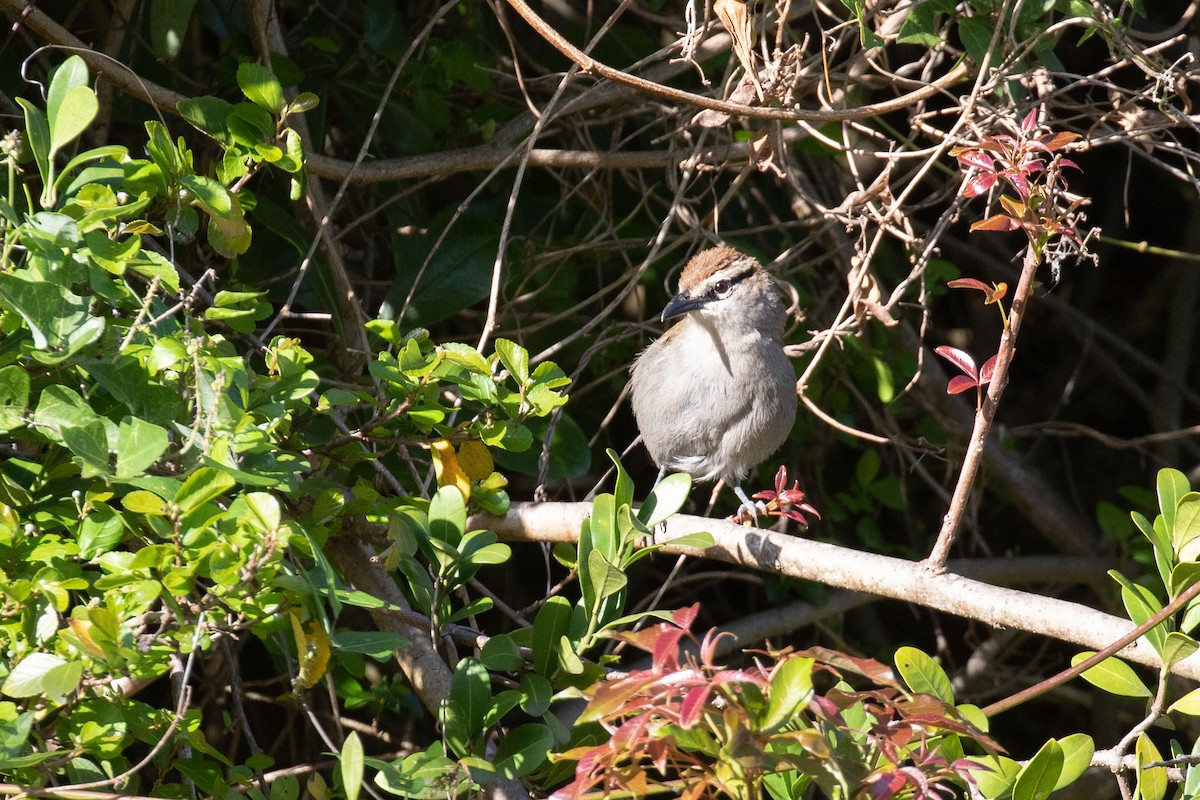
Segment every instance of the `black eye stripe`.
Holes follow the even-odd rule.
[[[716,282],[706,293],[710,298],[719,299],[717,286],[723,283],[729,285],[724,294],[727,294],[730,289],[746,279],[755,271],[752,267]]]

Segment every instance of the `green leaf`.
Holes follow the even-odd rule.
[[[246,505],[251,514],[256,529],[260,532],[264,533],[277,530],[280,526],[282,514],[280,504],[276,497],[266,492],[252,492],[244,496]]]
[[[276,115],[283,111],[285,102],[281,84],[269,68],[250,62],[239,64],[237,71],[237,83],[244,94],[250,101]]]
[[[518,384],[522,386],[528,383],[530,378],[529,367],[529,356],[526,349],[508,339],[498,338],[495,344],[495,350],[505,368]]]
[[[1200,493],[1194,492],[1188,492],[1179,498],[1176,506],[1173,526],[1169,529],[1171,533],[1171,539],[1178,553],[1188,543],[1200,536]]]
[[[948,704],[954,704],[953,688],[950,680],[943,669],[930,656],[913,647],[901,647],[896,652],[894,657],[897,668],[910,690],[915,693],[930,694]]]
[[[761,725],[762,732],[770,732],[783,726],[792,719],[798,707],[807,703],[813,693],[813,668],[816,659],[793,656],[783,661],[776,669],[769,686],[769,699],[766,716]]]
[[[507,689],[501,691],[492,698],[488,713],[484,720],[483,727],[489,729],[499,724],[504,717],[517,707],[520,701],[520,692],[514,689]]]
[[[404,321],[407,326],[431,326],[488,297],[490,290],[493,263],[499,243],[499,229],[492,221],[476,219],[459,225],[425,263],[429,248],[436,242],[438,232],[433,230],[419,240],[403,241],[393,250],[396,263],[396,277],[381,307],[380,316],[386,319],[396,319],[407,304]],[[406,304],[411,291],[411,302]]]
[[[1191,716],[1200,716],[1200,688],[1191,691],[1176,700],[1168,709],[1168,713],[1180,713]]]
[[[1057,740],[1063,754],[1063,766],[1059,777],[1054,787],[1055,792],[1074,782],[1089,768],[1095,749],[1094,742],[1090,736],[1082,733],[1075,733]]]
[[[1156,485],[1160,508],[1166,527],[1166,531],[1173,531],[1175,524],[1175,512],[1179,499],[1190,491],[1190,485],[1186,476],[1180,471],[1165,467],[1158,472],[1156,480]]]
[[[1172,598],[1177,597],[1200,580],[1200,562],[1183,562],[1175,565],[1171,570],[1168,584]]]
[[[165,451],[169,443],[169,437],[166,429],[136,417],[126,417],[118,426],[117,461],[115,475],[118,480],[124,480],[143,473],[159,459]]]
[[[552,732],[546,725],[538,723],[527,723],[517,727],[501,738],[492,761],[496,772],[501,776],[507,778],[515,778],[528,774],[543,764],[555,742]]]
[[[665,543],[671,546],[686,547],[701,549],[706,549],[711,548],[714,544],[714,539],[711,533],[707,532],[695,532],[671,539],[670,541]]]
[[[559,639],[567,632],[571,615],[571,604],[566,598],[552,595],[538,612],[534,620],[532,639],[532,646],[534,658],[534,667],[538,674],[549,676],[555,664]]]
[[[232,104],[220,98],[209,96],[201,96],[186,99],[178,104],[178,109],[182,117],[199,130],[224,143],[231,141],[227,129],[227,119],[233,107]],[[177,0],[168,0],[170,4]]]
[[[66,97],[73,89],[87,87],[89,76],[86,64],[79,55],[71,55],[54,71],[46,94],[47,100],[47,113],[50,118],[57,114],[64,104]]]
[[[652,528],[660,524],[679,511],[687,501],[692,485],[692,477],[686,473],[674,473],[666,476],[653,488],[638,511],[638,517],[646,527]]]
[[[272,781],[269,795],[268,796],[269,800],[296,800],[299,796],[299,782],[296,776],[292,775],[283,775]]]
[[[82,425],[65,427],[61,431],[61,436],[64,443],[79,460],[80,465],[84,468],[85,476],[92,474],[107,475],[109,471],[109,453],[107,432],[103,423],[97,419]]]
[[[940,0],[924,0],[924,2],[913,3],[897,34],[897,42],[901,44],[914,44],[926,47],[933,47],[941,43],[942,39],[941,32],[936,24],[936,15],[944,12],[946,4]],[[949,10],[953,9],[952,2]]]
[[[16,364],[0,368],[0,432],[6,432],[23,426],[28,408],[30,389],[30,378],[26,369]]]
[[[567,480],[587,474],[591,464],[591,453],[587,436],[570,414],[562,413],[551,433],[546,419],[527,419],[527,425],[519,425],[506,420],[496,420],[494,424],[496,434],[502,434],[499,442],[491,435],[485,439],[487,444],[504,448],[492,453],[496,462],[503,469],[537,477],[540,472],[540,461],[546,436],[551,435],[547,477],[556,480]],[[540,446],[530,447],[536,437]]]
[[[35,652],[28,655],[15,665],[0,688],[0,692],[10,697],[19,698],[43,696],[58,700],[76,689],[82,676],[82,661],[68,661],[61,656],[42,652]]]
[[[43,429],[53,438],[60,438],[61,430],[73,426],[80,426],[99,421],[100,417],[83,400],[76,392],[69,388],[59,385],[51,385],[42,391],[33,420],[34,424]]]
[[[880,36],[863,24],[863,20],[866,3],[865,0],[842,0],[843,5],[847,7],[854,15],[857,22],[860,28],[860,37],[861,43],[864,48],[870,48],[879,46],[884,44],[884,40]]]
[[[185,175],[180,178],[180,182],[212,213],[224,217],[231,216],[233,209],[233,201],[232,196],[225,186],[214,179],[199,175]]]
[[[222,471],[209,467],[201,467],[191,474],[180,488],[173,501],[185,516],[196,509],[219,496],[236,484],[234,478]]]
[[[1057,742],[1052,739],[1045,743],[1021,770],[1012,791],[1012,800],[1045,800],[1054,789],[1062,772],[1063,764],[1063,751]]]
[[[1148,698],[1154,695],[1138,677],[1131,667],[1118,659],[1109,657],[1082,673],[1081,677],[1099,688],[1119,696]],[[1095,655],[1094,651],[1083,651],[1072,658],[1072,667]]]
[[[1192,748],[1190,755],[1193,756],[1192,762],[1187,768],[1183,788],[1182,798],[1192,798],[1200,794],[1200,764],[1197,760],[1200,756],[1200,738],[1197,738]]]
[[[617,453],[612,448],[607,448],[606,453],[613,463],[616,470],[616,478],[614,482],[613,498],[616,507],[627,506],[632,506],[634,499],[634,485],[631,477],[625,469]]]
[[[346,738],[341,749],[339,760],[339,769],[346,800],[358,800],[362,784],[364,772],[364,754],[362,744],[357,732],[352,731]]]
[[[230,195],[231,209],[228,215],[214,214],[210,215],[210,221],[207,230],[207,238],[210,245],[226,258],[233,258],[247,252],[252,241],[252,230],[245,220],[240,200],[236,195]],[[243,332],[248,332],[254,328],[251,324]]]
[[[46,112],[49,126],[49,148],[48,157],[52,160],[56,152],[79,136],[93,121],[98,111],[98,102],[94,93],[88,86],[88,72],[85,62],[78,55],[72,55],[56,70],[48,88]]]
[[[593,499],[591,515],[588,527],[591,547],[601,552],[610,563],[614,562],[617,556],[620,544],[617,529],[616,510],[617,508],[614,495],[607,493],[600,493]]]
[[[1169,668],[1180,661],[1195,653],[1200,646],[1194,638],[1177,631],[1172,631],[1165,637],[1165,641],[1160,653],[1165,667]]]
[[[154,53],[163,61],[172,61],[177,57],[181,49],[196,0],[152,0],[150,8],[150,40]]]
[[[145,514],[155,516],[165,515],[167,510],[167,504],[165,500],[152,492],[141,490],[135,490],[124,496],[121,501],[123,507],[128,511],[135,514]]]
[[[374,780],[379,787],[390,793],[415,800],[452,800],[455,796],[451,788],[463,782],[462,768],[458,764],[446,757],[439,742],[435,742],[424,751],[419,751],[395,762],[386,762],[370,758],[365,759],[365,763],[378,770]]]
[[[590,550],[587,561],[590,573],[596,589],[596,598],[597,603],[602,601],[624,589],[627,584],[627,578],[621,570],[607,561],[599,550]]]
[[[1162,761],[1162,757],[1159,751],[1147,735],[1143,732],[1138,737],[1135,748],[1136,760],[1138,766],[1136,796],[1142,800],[1162,800],[1166,794],[1169,784],[1167,767],[1147,767],[1146,765]]]
[[[1161,610],[1162,605],[1148,588],[1133,583],[1116,570],[1110,570],[1109,573],[1122,587],[1121,595],[1128,614],[1135,625],[1140,625],[1148,620]],[[1165,624],[1159,624],[1144,634],[1155,651],[1161,655],[1167,631]]]
[[[289,105],[287,110],[288,114],[305,113],[318,107],[320,102],[319,98],[316,94],[309,92],[300,92],[296,97]]]
[[[91,123],[97,115],[99,106],[94,92],[86,86],[79,86],[69,90],[62,99],[61,104],[56,110],[52,107],[48,109],[50,132],[50,157],[52,158],[58,150],[75,140]]]
[[[525,665],[525,661],[520,652],[519,648],[511,636],[504,634],[498,634],[488,639],[480,651],[480,660],[490,672],[517,672]]]
[[[1021,764],[1013,759],[1005,756],[985,756],[981,757],[970,757],[969,760],[981,765],[985,769],[973,770],[971,775],[982,796],[989,799],[1000,798],[1010,794],[1013,784],[1021,771]]]
[[[521,676],[520,687],[520,705],[523,711],[532,717],[538,717],[548,712],[554,693],[552,684],[544,676],[534,673],[527,673]]]
[[[89,315],[87,300],[62,287],[45,281],[31,281],[9,274],[0,274],[0,305],[17,313],[28,325],[36,349],[52,353],[38,359],[44,363],[53,364],[64,360],[99,338],[105,327],[105,319]]]
[[[95,510],[80,522],[78,530],[79,558],[85,561],[89,561],[109,550],[121,541],[124,536],[125,530],[120,517],[107,506],[98,506]]]
[[[430,535],[435,539],[445,542],[454,547],[458,546],[465,534],[466,522],[466,509],[462,494],[455,486],[442,486],[431,500],[428,515]]]
[[[24,110],[26,137],[36,165],[45,185],[50,185],[53,180],[49,161],[50,141],[50,135],[48,123],[44,112],[25,98],[17,97],[16,101]]]
[[[385,631],[338,631],[332,638],[331,643],[334,649],[344,652],[365,654],[378,661],[387,661],[394,657],[396,652],[407,645],[408,641],[405,637],[399,634]]]
[[[442,707],[442,725],[446,743],[456,754],[463,756],[471,753],[473,740],[483,733],[483,722],[491,702],[490,680],[488,672],[479,660],[468,657],[459,662],[453,674],[450,693]]]

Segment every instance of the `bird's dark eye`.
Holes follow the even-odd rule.
[[[722,279],[713,284],[713,292],[717,298],[722,299],[729,296],[732,290],[732,284],[730,280],[726,279]]]

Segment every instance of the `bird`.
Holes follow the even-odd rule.
[[[788,315],[776,283],[755,258],[729,246],[706,249],[692,257],[680,274],[677,293],[664,307],[659,321],[679,320],[640,354],[632,365],[630,383],[632,408],[644,444],[659,470],[659,481],[667,471],[687,472],[697,483],[717,479],[732,487],[740,502],[739,515],[745,510],[754,520],[762,509],[747,497],[741,485],[749,471],[773,454],[787,438],[794,422],[797,404],[795,371],[781,344]]]

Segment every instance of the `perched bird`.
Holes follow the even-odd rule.
[[[696,254],[681,273],[678,292],[662,311],[661,320],[684,317],[639,355],[631,370],[632,407],[646,447],[661,471],[684,471],[698,481],[718,479],[733,487],[745,511],[756,518],[757,510],[740,485],[750,470],[771,455],[786,439],[794,422],[797,403],[795,371],[781,344],[787,314],[778,289],[756,259],[730,247],[716,247]]]

